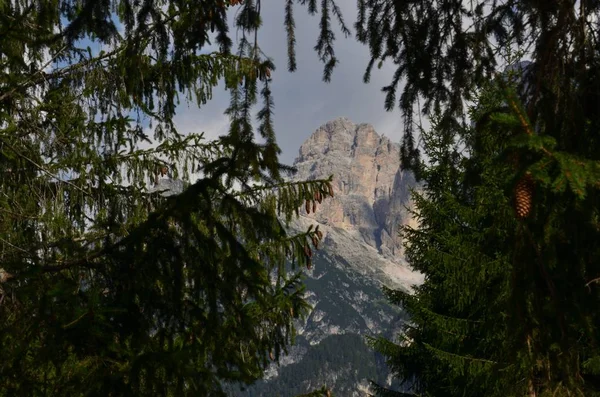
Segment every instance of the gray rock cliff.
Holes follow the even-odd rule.
[[[346,118],[338,118],[319,127],[300,148],[298,156],[294,164],[298,171],[293,179],[298,180],[324,178],[334,174],[333,182],[335,198],[324,201],[315,214],[302,214],[322,224],[344,230],[359,237],[361,241],[374,248],[385,258],[396,262],[401,261],[403,252],[401,238],[398,232],[401,225],[415,223],[406,209],[411,207],[410,188],[416,184],[412,173],[401,171],[400,164],[399,144],[392,142],[385,136],[380,136],[370,124],[355,124]]]

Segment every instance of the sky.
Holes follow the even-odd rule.
[[[313,48],[318,36],[319,15],[309,16],[305,6],[295,6],[297,72],[287,72],[287,50],[284,23],[284,3],[280,0],[263,0],[262,7],[263,26],[259,32],[259,44],[263,51],[274,60],[277,69],[272,74],[272,90],[275,104],[274,121],[278,142],[282,150],[281,161],[290,165],[297,155],[300,146],[321,124],[338,117],[346,117],[356,123],[371,123],[380,135],[384,135],[396,142],[400,140],[403,127],[400,110],[389,112],[384,110],[384,95],[380,88],[390,83],[394,69],[392,65],[384,65],[380,70],[374,69],[369,84],[364,84],[362,78],[369,59],[368,47],[357,42],[354,36],[346,38],[337,27],[336,21],[332,19],[336,39],[335,50],[339,63],[334,72],[330,83],[323,83],[322,78],[323,66]],[[228,128],[228,119],[223,113],[229,103],[229,93],[222,88],[216,90],[212,100],[199,109],[196,105],[181,104],[175,119],[179,132],[205,132],[206,137],[213,138],[226,133]],[[354,32],[353,26],[356,19],[356,0],[338,0],[338,4],[342,10],[347,26]],[[254,111],[260,110],[260,102]],[[235,39],[235,32],[230,36]]]

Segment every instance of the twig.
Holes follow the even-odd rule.
[[[56,179],[58,181],[70,185],[81,192],[85,195],[89,197],[93,197],[92,194],[71,182],[67,180],[63,180],[40,165],[33,160],[21,153],[13,146],[4,139],[0,137],[0,141],[19,156],[26,160],[39,169],[51,177]]]
[[[28,219],[41,219],[40,217],[36,216],[30,216],[22,214],[17,213],[3,208],[0,208],[0,211],[6,213],[15,217],[23,218]]]
[[[0,241],[1,241],[6,244],[10,246],[15,249],[28,254],[30,255],[32,254],[28,251],[13,244],[1,237],[0,236]]]
[[[0,96],[0,101],[10,96],[16,92],[20,88],[28,88],[29,84],[33,82],[34,78],[37,74],[41,74],[42,78],[46,79],[45,78],[45,73],[43,72],[45,68],[49,66],[60,54],[62,52],[67,48],[64,46],[58,50],[41,68],[31,75],[27,81],[21,86],[18,86]]]
[[[100,250],[90,255],[86,255],[84,258],[80,258],[76,260],[65,262],[61,265],[49,266],[45,266],[41,267],[41,271],[49,273],[54,273],[59,272],[63,270],[67,270],[77,266],[81,266],[89,268],[94,268],[94,266],[88,262],[99,257],[103,255],[108,251],[108,247]]]
[[[89,314],[89,312],[85,312],[76,319],[71,322],[68,324],[62,326],[63,329],[66,329],[72,326],[78,322],[84,317]]]
[[[35,73],[22,85],[16,87],[0,96],[0,101],[12,95],[20,88],[28,88],[32,85],[37,84],[42,79],[46,80],[60,78],[76,70],[90,65],[110,57],[123,50],[123,48],[118,48],[118,49],[99,56],[64,68],[49,74],[43,73],[43,69],[56,58],[51,59],[43,68]],[[39,73],[41,74],[41,78],[36,79],[32,78]],[[54,56],[56,56],[67,47],[64,47]]]
[[[600,277],[597,278],[595,278],[586,283],[585,286],[589,288],[590,284],[595,283],[593,282],[600,283]]]

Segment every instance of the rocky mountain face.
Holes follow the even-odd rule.
[[[300,148],[299,155],[294,164],[299,169],[294,179],[300,180],[334,176],[333,183],[336,196],[333,200],[326,200],[316,213],[307,216],[321,223],[351,232],[386,258],[396,260],[402,257],[402,242],[398,234],[399,226],[413,222],[405,207],[410,206],[410,187],[416,185],[412,173],[400,171],[400,151],[399,144],[391,142],[386,136],[380,136],[370,124],[355,124],[345,118],[339,118],[320,126]]]
[[[318,225],[324,236],[323,244],[313,258],[313,268],[306,273],[307,297],[313,308],[305,322],[297,325],[298,333],[296,344],[278,365],[273,364],[264,379],[244,391],[237,389],[229,393],[234,396],[294,396],[325,385],[331,387],[336,396],[367,396],[370,379],[390,386],[391,378],[383,360],[366,345],[365,336],[381,335],[392,338],[405,320],[404,313],[388,304],[381,290],[382,285],[410,291],[412,286],[422,281],[422,276],[408,268],[403,257],[402,239],[398,234],[401,225],[415,225],[407,209],[411,207],[410,188],[416,185],[411,173],[400,171],[399,145],[380,135],[369,124],[356,124],[345,118],[338,118],[319,127],[301,147],[294,165],[299,169],[293,180],[326,178],[332,174],[335,197],[324,200],[315,213],[304,213],[290,225],[296,231],[305,231],[311,224]]]

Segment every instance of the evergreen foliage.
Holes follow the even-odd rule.
[[[363,337],[355,334],[342,334],[340,335],[330,335],[318,344],[309,349],[299,362],[282,367],[276,379],[269,381],[261,380],[246,390],[233,390],[232,396],[245,397],[270,396],[275,397],[306,396],[318,396],[310,393],[302,394],[310,385],[320,381],[319,376],[326,373],[330,376],[343,379],[337,386],[328,385],[338,397],[355,391],[356,385],[367,378],[377,379],[378,375],[374,357],[375,353],[365,344]]]
[[[369,46],[371,58],[363,79],[368,82],[375,63],[393,62],[397,68],[392,80],[383,90],[386,94],[385,106],[389,111],[398,103],[404,115],[405,132],[402,149],[402,155],[406,167],[419,171],[419,148],[414,136],[413,110],[416,106],[427,115],[440,114],[444,133],[451,134],[465,124],[465,100],[471,100],[473,92],[497,73],[498,61],[510,46],[516,46],[524,50],[534,62],[530,83],[531,92],[527,107],[527,114],[532,123],[566,144],[565,149],[582,156],[597,159],[597,155],[588,143],[589,136],[573,132],[586,130],[590,112],[596,112],[595,100],[598,90],[598,39],[600,4],[595,1],[483,0],[466,2],[461,0],[426,1],[358,0],[357,39]],[[397,97],[398,86],[404,84],[401,95]]]
[[[356,274],[337,258],[334,262],[325,250],[320,250],[313,255],[314,269],[305,281],[306,293],[312,297],[313,310],[306,320],[299,324],[298,328],[302,327],[302,334],[298,336],[284,364],[276,368],[278,374],[258,381],[254,384],[246,387],[232,386],[229,393],[233,397],[290,397],[311,390],[316,385],[326,385],[335,396],[348,396],[365,394],[358,389],[359,385],[367,386],[370,379],[386,385],[390,374],[383,356],[375,352],[366,344],[365,335],[380,335],[390,337],[394,335],[391,324],[401,323],[406,320],[403,313],[387,302],[378,283],[369,277]],[[365,323],[364,316],[370,320],[370,324]],[[355,299],[358,294],[367,298]],[[274,368],[270,368],[267,372],[271,375]]]
[[[412,319],[397,343],[384,339],[372,339],[371,344],[388,358],[388,363],[401,379],[410,382],[416,395],[493,396],[600,395],[600,386],[596,364],[600,352],[597,341],[600,336],[598,305],[600,301],[600,291],[592,285],[600,270],[597,243],[600,231],[593,219],[598,206],[597,162],[579,157],[560,149],[556,139],[534,130],[516,95],[503,78],[481,90],[471,114],[474,125],[459,132],[464,146],[444,140],[446,135],[439,132],[443,124],[436,122],[432,131],[423,134],[424,150],[432,162],[422,170],[426,187],[424,193],[415,195],[418,229],[406,228],[408,262],[426,275],[425,283],[417,289],[414,296],[398,291],[386,290],[389,299],[407,310]],[[530,174],[535,185],[532,213],[525,220],[516,217],[514,187],[525,172]],[[530,164],[521,171],[518,161],[527,158]],[[380,396],[396,395],[379,387]]]
[[[426,182],[424,193],[415,197],[420,229],[406,231],[408,262],[427,276],[413,297],[397,291],[386,291],[392,301],[406,307],[413,321],[397,344],[381,339],[371,342],[388,357],[391,367],[420,395],[468,395],[529,396],[598,395],[600,391],[598,364],[599,251],[598,202],[600,148],[599,143],[600,3],[592,1],[426,1],[360,0],[356,37],[370,47],[372,58],[364,78],[368,81],[373,65],[390,60],[398,66],[390,86],[384,88],[387,109],[395,107],[398,84],[406,83],[398,102],[406,120],[402,154],[404,164]],[[515,46],[523,56],[509,59],[509,65],[528,58],[532,60],[519,84],[496,73]],[[434,128],[430,133],[420,132],[421,147],[416,142],[413,108],[434,118]],[[468,102],[477,104],[468,113],[464,107]],[[423,149],[430,162],[419,159]],[[395,395],[380,388],[380,395]]]
[[[273,104],[270,85],[274,64],[261,53],[255,37],[260,25],[260,0],[201,1],[62,0],[58,1],[0,0],[0,347],[0,395],[119,395],[223,395],[222,381],[250,383],[259,378],[270,360],[277,360],[294,337],[293,320],[307,314],[300,271],[311,262],[312,248],[322,236],[317,229],[290,236],[284,226],[305,202],[319,201],[332,195],[330,180],[289,183],[282,178],[292,169],[281,164],[272,120]],[[230,132],[212,143],[196,132],[177,131],[173,119],[182,99],[200,106],[207,102],[219,81],[231,92]],[[186,181],[185,192],[167,197],[159,190],[147,188],[165,176]],[[234,26],[243,33],[235,54],[226,16],[230,6],[240,9]],[[263,108],[257,113],[259,142],[254,137],[254,105],[261,99]],[[324,41],[319,47],[324,60],[334,57]],[[284,268],[290,260],[295,266],[293,273]],[[333,0],[325,2],[336,14]],[[205,51],[214,42],[217,52]]]

